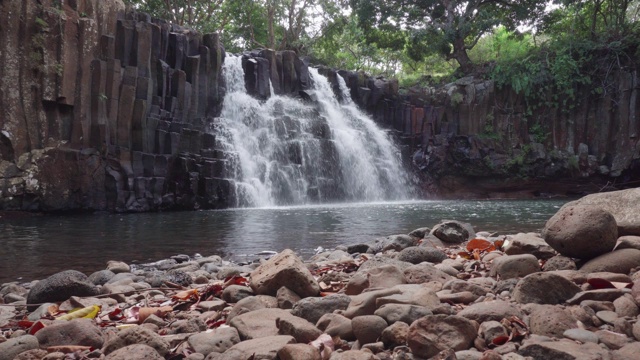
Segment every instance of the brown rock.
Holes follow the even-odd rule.
[[[453,277],[436,268],[432,265],[425,263],[414,265],[408,267],[404,270],[404,274],[408,284],[420,284],[432,281],[436,281],[443,284],[450,280],[454,279]]]
[[[470,305],[457,314],[470,320],[474,320],[480,323],[487,321],[500,321],[505,318],[516,316],[522,319],[523,313],[518,308],[507,302],[499,300],[493,301],[483,302]]]
[[[530,329],[533,334],[562,338],[565,331],[569,329],[577,327],[576,319],[571,316],[559,306],[545,305],[538,305],[540,306],[535,306],[529,318],[529,325]]]
[[[210,332],[203,332],[194,334],[188,337],[188,344],[197,352],[206,356],[213,352],[218,353],[222,353],[234,345],[240,342],[240,338],[237,330],[232,327],[226,327],[222,328],[217,328]]]
[[[409,324],[399,321],[392,324],[383,330],[381,335],[381,339],[384,344],[389,347],[393,347],[402,345],[406,344],[409,328]]]
[[[547,304],[560,304],[571,298],[581,291],[580,287],[561,276],[551,273],[545,272],[529,274],[520,280],[514,289],[512,294],[513,298],[516,302],[524,304],[528,303]]]
[[[337,336],[344,340],[349,341],[355,340],[355,335],[354,335],[350,319],[338,314],[329,313],[322,316],[318,321],[316,325],[319,329],[323,331],[332,337]]]
[[[101,348],[104,342],[104,338],[102,333],[99,328],[95,325],[95,321],[91,319],[78,319],[70,321],[57,321],[38,331],[35,335],[38,339],[40,346],[45,348],[47,347],[61,345],[77,345],[88,346],[96,348]]]
[[[595,257],[583,265],[579,270],[583,272],[611,272],[623,274],[629,274],[631,269],[640,265],[640,250],[634,249],[621,249]]]
[[[278,335],[288,335],[293,336],[298,343],[308,343],[318,338],[323,333],[315,325],[302,318],[291,316],[276,319],[276,324],[278,328]]]
[[[598,360],[609,359],[609,352],[596,344],[588,342],[589,343],[579,344],[571,340],[549,341],[534,340],[525,342],[519,349],[517,354],[530,357],[536,360],[556,359],[571,360]]]
[[[582,259],[590,259],[611,251],[615,246],[618,235],[618,230],[615,218],[611,213],[599,207],[585,206],[569,203],[562,207],[553,217],[548,220],[542,233],[543,237],[548,244],[561,254],[570,257]]]
[[[295,339],[290,336],[277,335],[279,336],[269,336],[243,341],[233,346],[223,353],[219,359],[224,360],[229,360],[248,359],[252,357],[255,359],[276,359],[278,352],[286,345],[295,343]]]
[[[244,340],[260,338],[270,336],[276,336],[279,332],[276,323],[276,319],[283,319],[296,318],[288,311],[276,308],[266,308],[253,311],[236,316],[229,323],[229,325],[237,329],[241,339]]]
[[[134,359],[147,360],[162,360],[165,358],[159,355],[157,351],[153,348],[147,345],[143,344],[134,344],[119,349],[111,353],[106,356],[105,360],[130,360]]]
[[[540,266],[536,257],[529,254],[525,254],[519,255],[502,256],[494,260],[491,266],[490,275],[494,277],[498,277],[503,280],[513,278],[523,277],[532,273],[540,271]]]
[[[477,335],[477,330],[472,322],[460,316],[430,315],[417,320],[410,326],[408,336],[407,343],[413,353],[425,358],[431,357],[446,349],[452,349],[456,351],[469,349]]]
[[[301,359],[310,360],[322,360],[320,353],[317,349],[312,346],[305,344],[288,344],[281,348],[277,353],[277,357],[281,360],[297,360]]]
[[[354,318],[351,323],[354,334],[361,345],[376,342],[381,335],[383,330],[388,326],[386,321],[379,316],[373,315],[366,315]]]
[[[251,273],[251,278],[250,285],[256,294],[265,294],[275,296],[279,288],[286,286],[297,294],[302,297],[316,296],[321,291],[318,284],[301,259],[296,256],[292,250],[286,249],[263,264]]]
[[[530,254],[539,259],[548,259],[553,257],[557,254],[554,249],[535,233],[518,233],[510,238],[508,246],[505,249],[505,253],[509,255]]]
[[[577,268],[575,261],[568,257],[560,255],[557,255],[547,260],[542,267],[543,271],[567,270],[576,270]]]
[[[146,345],[154,349],[162,356],[168,353],[170,347],[168,342],[159,335],[149,330],[142,326],[137,326],[125,329],[119,332],[113,337],[108,339],[105,344],[102,352],[107,355],[117,350],[131,345],[140,344]]]

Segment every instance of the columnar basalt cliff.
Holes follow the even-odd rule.
[[[219,113],[225,90],[221,74],[225,53],[217,34],[202,34],[149,17],[145,14],[127,11],[121,0],[24,1],[9,0],[0,3],[0,154],[0,210],[90,210],[137,211],[226,207],[233,203],[228,180],[221,177],[224,158],[215,147],[215,136],[206,131]],[[246,82],[248,91],[258,97],[268,98],[270,90],[267,79],[271,78],[274,91],[280,94],[296,93],[309,84],[307,66],[292,52],[275,52],[266,50],[255,54],[252,62],[245,58]]]
[[[144,211],[171,209],[221,208],[235,205],[233,182],[224,175],[227,157],[217,145],[213,127],[222,107],[225,90],[222,67],[226,54],[216,34],[202,34],[126,9],[121,0],[22,1],[4,0],[0,4],[0,210],[60,211],[75,210]],[[369,77],[359,73],[322,68],[320,72],[328,77],[338,95],[343,96],[338,75],[345,79],[352,98],[381,125],[396,132],[408,164],[415,166],[425,193],[446,197],[518,197],[598,191],[607,184],[616,186],[640,180],[639,104],[637,71],[617,73],[617,90],[604,95],[594,95],[586,88],[579,107],[568,112],[561,109],[539,109],[528,115],[522,98],[509,89],[497,89],[492,82],[467,77],[437,90],[400,90],[396,81]],[[308,64],[290,51],[259,50],[242,55],[246,92],[258,99],[268,99],[273,92],[313,101]]]
[[[572,195],[640,185],[640,99],[638,92],[640,85],[637,71],[633,69],[615,74],[612,83],[617,86],[605,94],[594,94],[588,86],[579,90],[575,109],[542,107],[531,111],[525,104],[524,98],[508,88],[500,89],[491,81],[467,77],[437,89],[399,89],[397,82],[366,76],[360,73],[340,71],[349,86],[353,99],[362,107],[371,113],[379,124],[397,131],[413,161],[423,177],[421,186],[433,195],[441,197],[454,197],[492,198]],[[328,76],[334,79],[338,72],[327,70]]]

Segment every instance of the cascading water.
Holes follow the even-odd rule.
[[[360,111],[350,99],[344,99],[342,105],[336,98],[327,79],[315,69],[309,68],[316,101],[307,102],[289,97],[273,95],[266,101],[255,99],[246,93],[241,57],[227,56],[223,68],[227,89],[220,117],[213,124],[217,147],[225,156],[224,176],[234,181],[236,205],[240,207],[255,207],[302,204],[336,201],[374,201],[406,199],[410,193],[406,173],[402,167],[399,151],[384,131],[378,128],[372,120]],[[343,79],[338,75],[342,92],[348,91]]]

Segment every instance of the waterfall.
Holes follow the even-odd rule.
[[[237,207],[257,207],[343,201],[377,201],[406,199],[410,196],[408,177],[401,164],[400,152],[386,132],[377,127],[373,120],[360,111],[350,98],[338,101],[327,78],[319,74],[317,69],[309,68],[313,87],[309,101],[273,94],[267,101],[255,99],[246,93],[241,57],[229,56],[225,60],[223,70],[227,87],[220,118],[215,119],[212,131],[216,138],[216,147],[224,156],[224,177],[232,179]],[[341,92],[348,91],[343,79],[339,76]]]

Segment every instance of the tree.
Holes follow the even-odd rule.
[[[408,37],[407,50],[412,59],[419,60],[430,54],[439,53],[447,59],[455,59],[464,73],[472,72],[473,65],[468,53],[477,43],[481,37],[496,26],[501,25],[508,29],[514,29],[519,25],[535,21],[543,13],[546,1],[538,0],[421,0],[352,0],[352,6],[359,16],[360,24],[368,35],[368,41],[379,43],[381,35],[397,32],[406,32]]]

